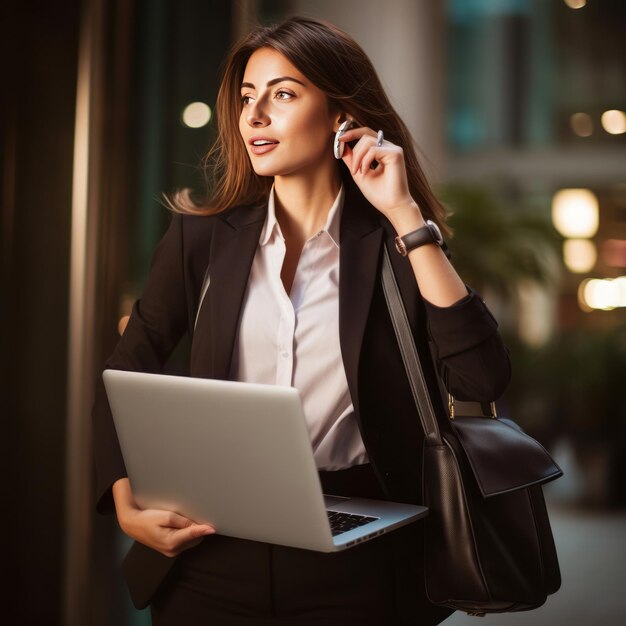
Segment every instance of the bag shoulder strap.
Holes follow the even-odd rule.
[[[421,364],[393,270],[386,245],[383,245],[383,255],[382,280],[383,290],[400,350],[411,389],[425,436],[427,445],[442,445],[442,438],[424,376]]]

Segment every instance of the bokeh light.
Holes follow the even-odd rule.
[[[603,113],[601,117],[601,122],[605,131],[610,134],[623,134],[626,130],[626,114],[622,110],[608,110]]]
[[[564,0],[565,3],[569,8],[574,9],[580,9],[586,6],[586,0]]]
[[[211,109],[206,103],[200,102],[193,102],[186,106],[182,114],[182,120],[185,125],[191,128],[199,128],[207,125],[211,118]]]
[[[603,279],[587,279],[581,282],[578,292],[579,303],[583,310],[610,310],[621,307],[626,307],[626,276],[622,276],[614,279],[607,278]]]
[[[570,122],[573,132],[580,137],[590,137],[593,133],[593,122],[591,116],[588,114],[583,112],[579,112],[573,114],[570,118]]]
[[[552,218],[554,226],[563,236],[571,238],[586,238],[591,237],[597,232],[599,220],[598,202],[594,193],[587,189],[562,189],[554,195],[552,203]]]
[[[587,239],[567,239],[563,245],[563,256],[566,267],[573,273],[586,273],[592,270],[597,260],[597,252],[595,244],[591,241]]]

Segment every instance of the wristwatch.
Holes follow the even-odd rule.
[[[426,220],[425,225],[401,237],[399,236],[395,238],[395,243],[397,251],[403,256],[407,256],[408,252],[423,245],[433,243],[441,247],[444,243],[440,229],[432,220]]]

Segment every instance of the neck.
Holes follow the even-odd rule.
[[[309,175],[301,174],[290,176],[276,176],[274,182],[274,194],[276,218],[286,239],[296,240],[303,243],[315,233],[322,229],[327,220],[329,212],[339,192],[341,185],[341,176],[336,164],[332,162],[332,168],[317,168],[315,172]]]

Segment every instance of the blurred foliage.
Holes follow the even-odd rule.
[[[511,324],[501,324],[500,330],[511,355],[513,377],[507,392],[498,403],[498,411],[510,417],[549,448],[565,434],[580,452],[599,445],[607,449],[609,494],[607,504],[626,505],[626,483],[623,478],[626,467],[626,404],[622,394],[626,369],[626,324],[605,328],[589,328],[559,329],[547,343],[538,348],[523,344]],[[489,291],[504,305],[503,312],[515,315],[518,285],[529,280],[558,289],[562,264],[560,259],[562,239],[553,227],[545,210],[540,212],[525,206],[513,206],[485,188],[473,185],[450,184],[439,190],[438,195],[451,213],[449,223],[455,232],[449,243],[453,263],[463,280],[481,292]]]
[[[496,196],[482,187],[458,184],[450,184],[438,190],[438,196],[450,212],[449,225],[456,231],[449,244],[455,267],[465,281],[480,290],[485,287],[505,298],[515,297],[517,285],[522,281],[530,279],[542,284],[554,283],[558,278],[560,237],[544,213],[524,207],[503,206]]]
[[[558,330],[549,342],[540,348],[534,348],[523,343],[515,333],[505,328],[501,331],[511,352],[513,367],[513,381],[506,395],[506,402],[510,416],[533,434],[543,436],[544,440],[564,430],[580,441],[597,441],[616,436],[626,439],[626,404],[619,396],[626,367],[626,325],[608,330],[594,329]],[[450,184],[439,191],[439,196],[452,214],[449,221],[455,232],[450,244],[454,265],[465,281],[478,289],[488,289],[507,303],[515,303],[519,283],[530,280],[557,288],[561,239],[547,216],[529,208],[506,205],[492,192],[475,185]]]
[[[626,324],[607,330],[575,330],[561,331],[550,341],[540,348],[533,349],[521,343],[513,337],[507,337],[507,344],[513,357],[514,383],[506,394],[512,417],[528,430],[550,439],[565,431],[573,440],[583,443],[609,441],[617,437],[626,440],[626,405],[622,396],[623,381],[626,370]]]
[[[582,473],[595,472],[588,464],[596,452],[601,451],[606,463],[603,478],[605,485],[600,496],[584,493],[584,498],[592,498],[602,505],[613,507],[626,507],[626,405],[623,398],[624,374],[626,370],[626,323],[607,330],[574,329],[560,332],[549,342],[540,348],[532,349],[512,337],[504,338],[510,350],[513,367],[513,379],[499,407],[549,450],[565,435],[572,444]]]

